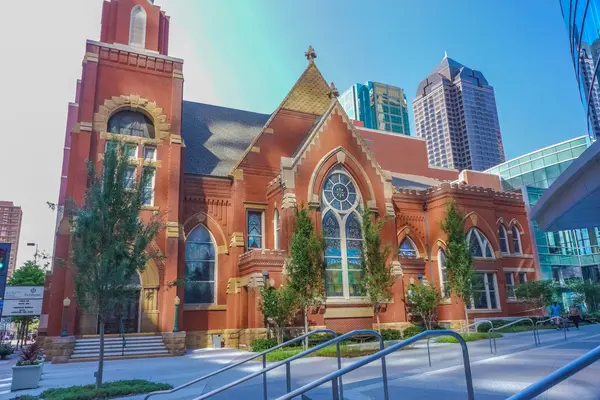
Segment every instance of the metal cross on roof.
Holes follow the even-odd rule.
[[[328,96],[331,99],[336,98],[339,96],[339,92],[334,83],[335,82],[331,82],[329,89]]]
[[[309,62],[309,63],[313,63],[315,58],[317,57],[317,56],[312,46],[309,45],[309,47],[305,54],[306,57]]]

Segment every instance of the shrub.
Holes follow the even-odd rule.
[[[403,330],[402,333],[402,337],[405,339],[412,337],[424,331],[423,330],[420,326],[411,325]]]
[[[326,334],[315,334],[308,337],[309,341],[309,345],[315,346],[326,342],[334,338],[334,335],[325,333]],[[338,337],[341,334],[337,334]]]
[[[8,343],[3,343],[5,344],[0,344],[0,359],[5,360],[9,355],[13,354],[14,350],[10,344]]]
[[[278,345],[277,339],[271,338],[273,339],[256,339],[251,342],[251,345],[252,351],[257,352],[262,352]]]
[[[108,382],[101,385],[100,389],[96,389],[94,384],[81,386],[73,386],[64,388],[48,389],[40,394],[39,398],[46,400],[90,400],[122,397],[136,394],[147,393],[159,390],[167,390],[173,387],[168,384],[151,382],[144,380],[124,380],[122,381]]]
[[[393,340],[399,340],[402,338],[402,334],[400,330],[394,329],[383,329],[381,330],[381,334],[382,336],[384,341]]]
[[[37,341],[23,348],[19,361],[17,362],[17,366],[36,365],[40,363],[40,359],[42,354],[41,349]]]
[[[488,333],[463,333],[461,335],[465,342],[469,342],[474,341],[488,339]],[[436,343],[458,343],[458,341],[455,337],[449,336],[443,336],[436,339]],[[495,338],[499,338],[502,337],[502,334],[494,332],[490,335]]]

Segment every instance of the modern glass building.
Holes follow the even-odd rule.
[[[482,171],[505,161],[494,90],[480,71],[473,70],[450,58],[446,55],[440,63],[418,86],[413,106],[417,136],[426,139],[429,164],[441,167],[452,168],[460,170],[467,169]]]
[[[542,231],[533,219],[530,223],[532,231],[530,236],[534,239],[542,275],[541,279],[553,279],[563,283],[571,279],[583,279],[600,280],[599,268],[600,262],[600,250],[598,245],[600,241],[600,228],[590,228],[549,232]],[[571,163],[581,155],[591,143],[589,136],[582,136],[519,157],[501,164],[486,171],[500,176],[504,191],[521,190],[529,213],[530,209],[534,206],[547,189]]]
[[[581,98],[585,108],[588,122],[588,132],[594,139],[600,136],[600,86],[598,80],[598,72],[600,61],[600,0],[560,0],[561,11],[568,31],[569,37],[570,50],[577,79]]]
[[[351,119],[362,121],[366,128],[381,130],[406,135],[410,135],[410,128],[408,114],[407,101],[403,89],[399,87],[372,81],[363,84],[358,84],[353,85],[341,95],[339,99],[345,111]]]

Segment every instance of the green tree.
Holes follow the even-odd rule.
[[[287,268],[288,284],[295,294],[298,306],[303,311],[304,327],[305,333],[308,333],[308,313],[310,308],[314,307],[318,307],[324,302],[324,265],[322,252],[323,248],[323,242],[317,235],[307,209],[302,206],[296,213],[295,229],[291,241],[290,259],[288,261]],[[305,347],[308,347],[308,338],[305,341]]]
[[[382,305],[388,302],[392,299],[392,293],[391,289],[394,283],[394,278],[388,260],[391,250],[390,245],[382,245],[381,238],[381,231],[385,223],[384,219],[378,218],[372,222],[371,212],[366,206],[363,211],[362,218],[363,247],[361,253],[361,265],[364,272],[362,279],[362,286],[370,303],[373,307],[376,318],[378,331],[380,331],[380,314]]]
[[[559,290],[561,290],[556,283],[550,280],[542,280],[538,281],[531,281],[523,283],[515,287],[515,294],[518,299],[527,303],[536,308],[544,308],[549,306],[553,301],[557,300]]]
[[[441,291],[426,281],[416,285],[411,285],[408,298],[410,305],[411,312],[420,316],[425,326],[426,331],[432,329],[437,318],[437,310],[442,298],[440,292]]]
[[[574,300],[578,303],[586,303],[587,309],[591,312],[596,311],[600,305],[600,284],[596,282],[585,280],[572,280],[567,283],[567,289],[576,294],[576,299]]]
[[[91,314],[99,316],[100,350],[96,386],[101,386],[103,375],[104,347],[104,332],[105,324],[115,309],[123,305],[133,294],[130,284],[138,271],[142,271],[151,255],[146,249],[162,228],[157,218],[143,220],[140,216],[144,195],[143,186],[152,177],[146,169],[137,181],[129,175],[131,165],[123,144],[117,146],[109,146],[102,163],[103,171],[98,175],[90,162],[88,170],[88,188],[85,195],[84,204],[80,207],[72,206],[72,260],[74,268],[75,298],[79,307]]]
[[[288,286],[283,286],[278,289],[272,288],[261,288],[261,294],[262,296],[259,302],[259,308],[266,318],[274,322],[277,328],[277,339],[280,344],[283,342],[284,329],[286,325],[296,313],[297,307],[295,292]]]
[[[7,286],[44,286],[45,273],[42,267],[32,261],[26,261],[23,266],[15,270],[7,282]],[[17,330],[19,334],[17,336],[17,346],[24,341],[29,330],[33,328],[38,318],[31,316],[21,316],[19,317],[13,317],[11,321],[18,325]]]
[[[472,300],[475,288],[478,284],[473,266],[472,258],[469,245],[466,238],[464,227],[464,217],[458,207],[457,203],[453,199],[446,204],[445,217],[440,226],[447,236],[446,259],[446,270],[448,275],[448,279],[447,283],[451,293],[463,301],[465,317],[467,326],[469,322],[467,306]]]

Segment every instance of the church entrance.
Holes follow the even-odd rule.
[[[139,332],[140,310],[140,302],[141,288],[139,275],[137,273],[131,283],[131,284],[127,298],[123,304],[117,304],[110,316],[105,325],[105,334],[135,333]]]

